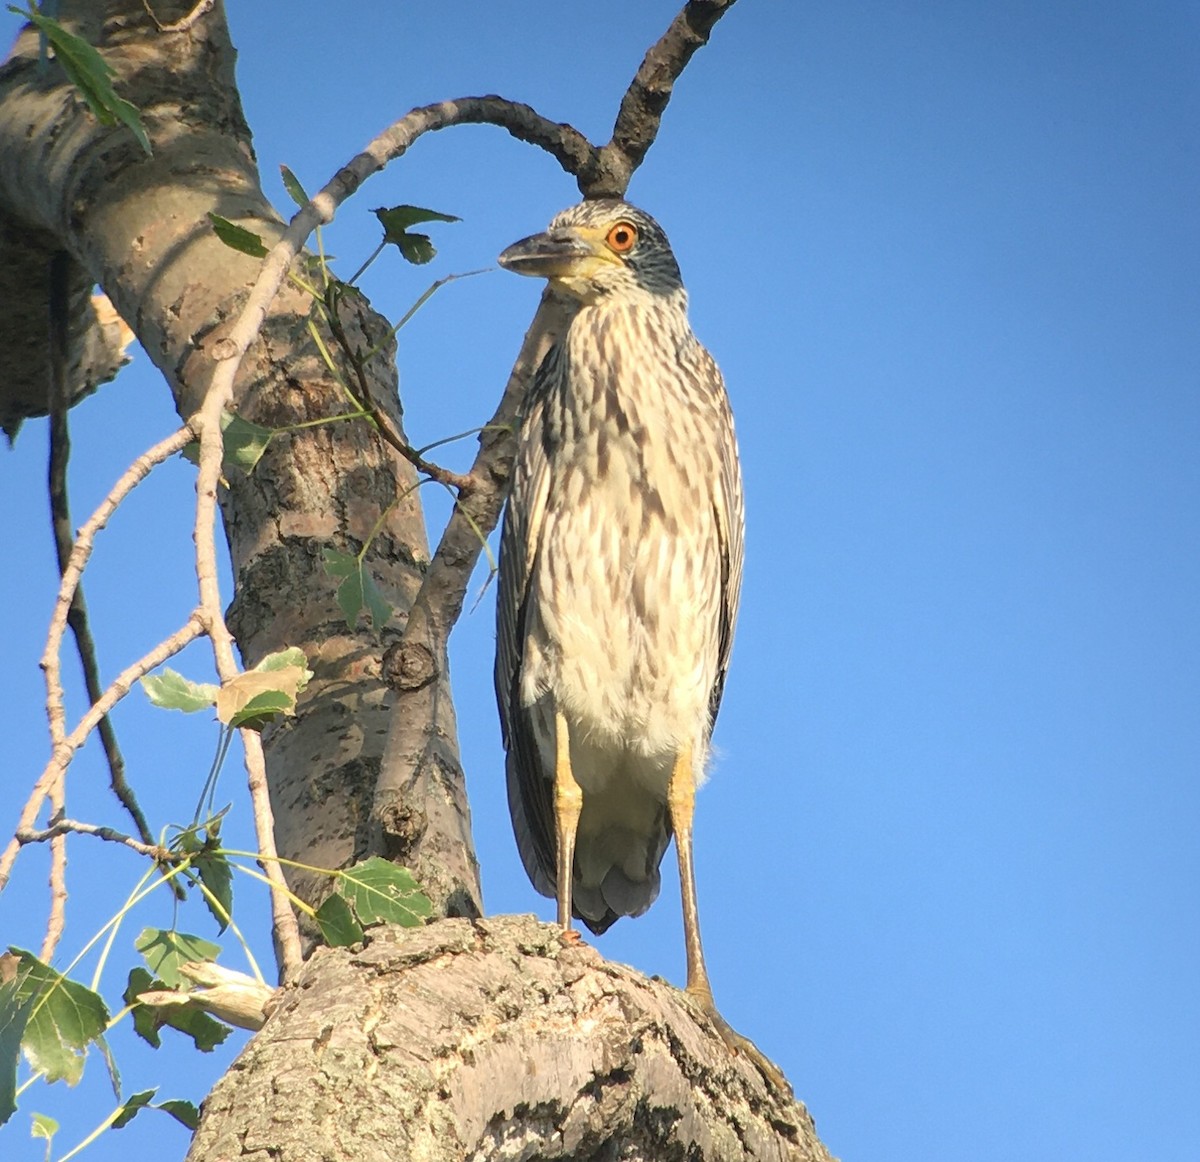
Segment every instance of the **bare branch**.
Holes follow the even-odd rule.
[[[160,665],[205,632],[205,621],[200,611],[195,611],[180,629],[121,672],[81,719],[75,729],[55,749],[49,762],[36,783],[18,821],[16,832],[31,830],[40,810],[55,783],[65,772],[75,753],[83,744],[100,719],[128,694],[134,682]],[[14,836],[0,858],[0,891],[10,879],[12,867],[21,845]]]
[[[258,863],[271,884],[270,897],[272,913],[272,929],[281,983],[293,980],[304,962],[298,921],[290,903],[290,897],[278,858],[274,832],[274,822],[261,737],[256,731],[244,728],[240,732],[243,744],[257,842],[260,855]]]
[[[410,609],[402,637],[384,657],[384,675],[394,692],[388,737],[371,809],[372,826],[384,836],[383,850],[404,852],[408,863],[437,829],[428,822],[428,814],[436,809],[427,793],[430,763],[428,724],[437,721],[437,701],[442,687],[438,673],[445,664],[447,639],[460,613],[474,567],[503,506],[514,449],[517,412],[532,374],[567,322],[563,303],[547,291],[531,324],[494,416],[480,433],[480,449],[469,474],[473,485],[460,495]],[[470,853],[465,851],[438,850],[438,864],[462,862]],[[470,870],[460,866],[448,880],[468,880]]]
[[[697,49],[707,43],[713,26],[737,0],[689,0],[660,39],[646,54],[621,103],[610,142],[599,150],[600,166],[590,185],[581,187],[586,197],[623,197],[633,173],[641,163],[657,135],[663,113],[671,97],[673,86]]]
[[[51,863],[49,879],[51,903],[46,932],[39,955],[41,960],[48,963],[52,958],[65,928],[65,912],[68,895],[66,887],[66,856],[65,835],[59,834],[50,839]],[[65,810],[65,777],[61,772],[50,787],[51,815],[53,821],[61,818]]]
[[[161,845],[143,842],[109,827],[91,824],[66,818],[60,818],[43,830],[18,830],[14,838],[22,845],[47,842],[63,838],[68,834],[79,834],[92,836],[105,841],[121,844],[142,855],[163,863],[175,862],[180,858]]]

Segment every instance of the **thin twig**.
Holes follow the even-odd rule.
[[[50,760],[35,784],[16,826],[17,833],[31,830],[55,780],[65,772],[75,753],[83,744],[100,719],[128,694],[134,682],[179,652],[206,631],[205,619],[199,611],[195,611],[182,627],[120,673],[83,716],[76,727],[55,749]],[[4,888],[11,875],[12,866],[21,845],[14,836],[0,858],[0,891]]]
[[[18,830],[15,837],[21,845],[49,842],[69,834],[79,834],[92,836],[102,840],[121,844],[142,855],[163,863],[175,862],[182,859],[161,845],[153,843],[146,843],[106,826],[100,826],[67,818],[60,818],[47,828],[40,830]]]
[[[67,491],[67,470],[70,452],[68,414],[70,395],[67,377],[70,337],[70,308],[69,304],[70,256],[60,249],[50,259],[48,324],[50,355],[50,377],[49,408],[50,422],[48,480],[52,526],[61,578],[70,551],[71,532]],[[49,881],[51,899],[46,931],[40,955],[44,963],[50,961],[64,931],[67,896],[65,836],[52,839]],[[52,821],[65,815],[65,773],[61,771],[48,788]],[[90,643],[81,593],[77,591],[68,615],[79,626],[81,612],[86,640]],[[61,722],[50,721],[52,748],[62,743],[64,734]],[[95,659],[80,642],[79,630],[75,634],[86,674],[89,660],[94,664]]]
[[[377,426],[383,439],[421,474],[456,491],[460,496],[474,486],[474,478],[469,474],[462,474],[426,459],[404,439],[391,418],[380,406],[368,397],[368,406],[370,414]]]
[[[358,388],[358,403],[375,423],[382,438],[420,473],[457,491],[460,495],[472,486],[471,476],[461,474],[428,460],[405,439],[393,420],[373,398],[363,359],[353,350],[340,318],[337,302],[329,304],[326,317],[331,333],[353,368]]]

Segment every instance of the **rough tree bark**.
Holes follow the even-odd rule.
[[[529,919],[483,920],[443,642],[459,607],[425,582],[465,551],[453,534],[431,559],[413,468],[364,422],[347,422],[300,430],[273,441],[253,475],[231,473],[222,506],[237,585],[229,620],[247,666],[286,645],[303,648],[316,675],[295,715],[264,738],[280,855],[329,868],[381,853],[409,865],[445,919],[417,932],[377,932],[361,953],[318,949],[208,1103],[190,1158],[604,1158],[827,1158],[804,1109],[736,1057],[678,991],[612,964]],[[159,2],[152,20],[142,0],[63,0],[58,17],[101,50],[116,72],[118,91],[139,108],[155,150],[147,158],[127,131],[100,127],[54,65],[40,67],[36,35],[26,31],[0,72],[0,319],[45,319],[48,263],[63,251],[71,260],[72,383],[79,397],[114,372],[114,357],[83,293],[99,283],[161,371],[183,419],[200,408],[228,331],[257,275],[259,264],[218,242],[206,219],[211,210],[274,241],[285,226],[262,192],[233,74],[234,55],[221,6]],[[285,284],[238,373],[233,402],[238,415],[273,429],[345,411],[344,395],[310,341],[308,297]],[[734,0],[691,0],[628,91],[613,141],[601,150],[568,133],[555,148],[588,194],[620,194],[642,158],[679,70]],[[383,635],[347,627],[321,563],[326,546],[357,550],[387,509],[369,558],[372,575],[398,613]],[[0,392],[0,417],[6,429],[45,410],[49,331],[32,323]],[[483,437],[478,469],[489,485],[460,498],[486,529],[494,525],[507,474],[511,434],[496,430]],[[502,424],[562,318],[547,300],[532,327],[497,414]],[[366,367],[370,397],[403,432],[392,350]],[[357,296],[342,311],[351,342],[370,349],[388,325]],[[318,878],[290,875],[294,891],[314,901],[326,890]],[[521,115],[503,124],[515,136],[537,141],[539,128]]]
[[[283,991],[277,1012],[210,1095],[192,1159],[272,1158],[272,1162],[307,1162],[312,1158],[383,1162],[405,1159],[555,1159],[666,1162],[685,1159],[830,1161],[802,1105],[780,1101],[753,1067],[729,1055],[716,1034],[696,1022],[683,992],[608,961],[583,943],[564,945],[558,930],[527,916],[448,920],[419,930],[377,929],[363,951],[319,949],[293,987]]]

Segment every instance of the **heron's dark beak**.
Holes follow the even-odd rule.
[[[566,278],[580,273],[582,264],[596,259],[597,253],[593,245],[576,231],[568,229],[560,229],[534,235],[521,240],[508,247],[499,255],[498,262],[505,269],[522,275],[550,278]]]

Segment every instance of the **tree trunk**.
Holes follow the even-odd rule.
[[[318,949],[265,1026],[210,1095],[188,1162],[259,1157],[277,1162],[374,1162],[512,1159],[639,1162],[761,1160],[830,1162],[805,1109],[770,1086],[750,1063],[730,1056],[725,1044],[679,990],[607,961],[583,942],[565,942],[558,928],[518,916],[441,922],[422,929],[377,928],[362,951]]]

